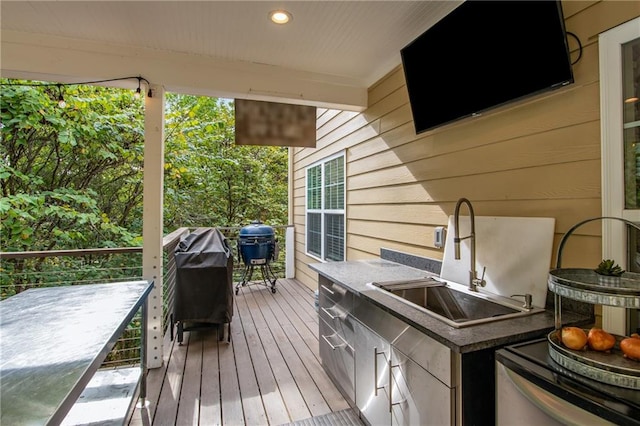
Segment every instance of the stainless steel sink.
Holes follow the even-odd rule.
[[[458,328],[517,317],[530,315],[544,311],[544,309],[535,307],[527,309],[518,304],[518,302],[501,296],[469,291],[464,286],[448,283],[430,278],[402,281],[390,281],[369,283],[373,288],[386,293],[402,301],[408,305],[420,310],[452,326]]]

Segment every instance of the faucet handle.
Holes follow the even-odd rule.
[[[524,303],[523,307],[526,309],[531,309],[532,307],[532,295],[527,293],[525,294],[515,294],[510,297],[523,297],[525,302]]]
[[[475,277],[472,277],[473,283],[475,286],[479,286],[483,287],[486,286],[486,282],[484,278],[486,270],[486,266],[484,266],[483,269],[482,274],[480,278],[477,278],[477,273]]]

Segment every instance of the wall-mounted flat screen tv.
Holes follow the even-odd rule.
[[[558,88],[574,82],[562,10],[560,1],[539,0],[535,1],[489,1],[467,0],[401,50],[402,61],[416,133],[420,133],[463,118],[480,114],[490,109],[512,101]]]

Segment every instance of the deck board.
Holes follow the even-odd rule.
[[[266,295],[255,292],[255,297],[260,300],[267,308],[262,310],[265,319],[270,325],[274,337],[277,342],[283,357],[287,360],[287,364],[298,387],[312,416],[317,416],[325,414],[330,411],[328,406],[297,353],[282,326],[290,324],[291,317],[282,315],[275,315],[273,311],[274,307],[277,303],[271,295]]]
[[[268,298],[263,294],[266,303],[275,318],[287,318],[287,321],[281,321],[282,332],[296,352],[295,357],[299,358],[309,377],[313,382],[316,389],[323,397],[325,404],[321,404],[316,410],[311,410],[313,416],[317,416],[348,408],[348,404],[325,373],[320,364],[317,331],[317,320],[316,323],[315,334],[312,334],[305,321],[299,316],[288,311],[294,304],[283,305],[277,298]],[[307,309],[311,306],[311,313],[318,318],[312,305],[308,305]],[[300,383],[307,383],[306,378]],[[301,316],[306,317],[308,312]],[[311,396],[316,396],[312,392]]]
[[[182,345],[166,336],[163,342],[165,350],[163,366],[149,371],[146,407],[137,408],[130,422],[130,426],[181,425],[283,425],[348,409],[349,405],[325,373],[320,363],[318,347],[318,317],[314,307],[314,293],[294,279],[278,279],[275,294],[267,286],[251,285],[242,288],[235,298],[234,313],[231,325],[231,341],[219,341],[216,327],[185,331]]]
[[[200,399],[200,414],[199,416],[201,425],[212,425],[221,424],[222,413],[220,402],[221,398],[220,383],[220,371],[218,345],[218,339],[206,338],[203,341],[203,353],[202,357],[203,363],[201,392]]]
[[[311,293],[301,294],[299,289],[289,287],[282,290],[283,298],[275,299],[280,306],[281,310],[290,318],[290,321],[294,322],[299,333],[311,348],[316,348],[315,355],[319,362],[319,354],[317,349],[318,337],[318,316],[315,310]]]
[[[194,424],[198,425],[199,417],[199,410],[198,403],[200,391],[202,364],[202,346],[203,340],[200,333],[194,333],[189,336],[187,351],[187,355],[180,394],[176,423],[181,425]]]
[[[186,351],[182,350],[173,350],[165,373],[166,374],[160,392],[158,401],[155,408],[155,418],[162,419],[162,424],[170,424],[175,421],[177,414],[178,404],[181,388],[185,362],[186,362]],[[186,347],[190,336],[185,334],[182,348]],[[175,349],[179,345],[173,345]]]
[[[285,403],[279,390],[277,382],[270,365],[268,357],[265,351],[261,340],[245,301],[242,297],[238,304],[238,309],[247,343],[256,376],[261,392],[269,424],[281,424],[289,421],[289,417]]]
[[[236,365],[240,388],[241,399],[245,416],[246,424],[251,425],[257,425],[266,424],[267,417],[263,403],[256,375],[256,369],[261,369],[261,366],[253,364],[252,359],[244,331],[244,327],[236,334],[233,335],[235,362]]]
[[[311,414],[307,407],[302,394],[291,372],[288,362],[284,357],[280,349],[280,343],[275,337],[271,328],[277,324],[270,324],[265,317],[264,313],[267,309],[266,305],[261,305],[257,303],[252,292],[243,289],[247,305],[259,335],[268,360],[288,411],[289,416],[293,420],[298,420],[311,417]]]
[[[236,316],[232,321],[231,341],[227,344],[218,343],[219,359],[219,368],[222,414],[222,419],[221,424],[230,424],[241,425],[245,424],[240,389],[236,367],[234,354],[235,346],[235,341],[242,338],[243,334]],[[210,333],[210,338],[217,338],[217,333]]]

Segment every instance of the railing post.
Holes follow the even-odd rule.
[[[295,226],[287,226],[285,233],[286,261],[285,264],[285,276],[287,279],[291,279],[295,278]]]

